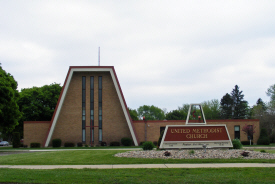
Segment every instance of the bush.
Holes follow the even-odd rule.
[[[121,139],[121,141],[122,145],[127,146],[131,146],[133,141],[131,140],[133,139],[125,137]]]
[[[250,145],[250,141],[241,141],[241,144],[244,145]],[[251,145],[253,145],[253,141],[251,141]]]
[[[157,146],[157,141],[155,141],[153,142],[154,146]]]
[[[20,133],[18,132],[14,132],[13,134],[13,138],[12,145],[13,143],[13,148],[19,148],[20,146]]]
[[[142,144],[146,141],[141,141],[139,145],[142,146]]]
[[[55,147],[61,147],[61,139],[53,139],[52,142],[52,146]]]
[[[107,143],[105,142],[101,142],[101,146],[107,146]]]
[[[157,145],[159,147],[161,143],[164,132],[163,130],[160,134],[160,136],[158,140]]]
[[[243,146],[239,139],[233,139],[232,141],[233,149],[241,149]]]
[[[260,152],[265,153],[266,153],[266,150],[260,150]]]
[[[268,137],[260,137],[257,142],[257,145],[269,145],[270,143],[270,141]]]
[[[275,143],[275,133],[273,133],[270,137],[270,143]]]
[[[143,150],[152,150],[154,148],[154,144],[150,141],[146,141],[148,142],[144,142],[142,145]]]
[[[190,150],[189,153],[189,155],[191,155],[195,154],[195,151],[194,150]]]
[[[31,143],[30,146],[30,148],[40,148],[41,146],[41,144],[39,143]]]
[[[110,146],[120,146],[120,143],[115,141],[113,142],[112,143],[111,141]]]
[[[249,152],[245,151],[244,150],[241,154],[242,156],[247,157],[249,156]]]
[[[171,153],[169,151],[165,151],[164,154],[164,156],[171,156]]]
[[[70,142],[65,142],[64,145],[64,147],[74,147],[76,145],[74,143]]]
[[[83,147],[83,143],[82,142],[78,142],[77,145],[77,147]]]
[[[258,145],[269,145],[270,144],[270,140],[268,136],[267,130],[264,128],[262,128],[260,132],[260,136],[257,142]]]

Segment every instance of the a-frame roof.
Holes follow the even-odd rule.
[[[122,107],[123,112],[125,116],[132,138],[135,145],[138,146],[138,138],[134,128],[133,123],[128,110],[125,99],[122,92],[117,76],[115,70],[113,66],[70,66],[68,73],[66,78],[57,104],[51,121],[51,124],[48,131],[45,141],[44,146],[48,147],[50,141],[54,131],[60,112],[64,101],[74,72],[110,72],[111,77],[113,81],[118,97]]]

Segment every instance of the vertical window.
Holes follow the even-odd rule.
[[[94,78],[92,75],[90,78],[90,122],[91,130],[90,141],[93,142],[94,142]]]
[[[235,138],[236,139],[240,139],[240,126],[234,126]]]
[[[85,109],[86,105],[86,78],[84,75],[82,78],[82,142],[86,142],[86,133],[85,129],[86,125],[86,107]]]
[[[102,142],[102,76],[99,76],[98,79],[98,109],[99,107],[98,111],[99,115],[98,113],[99,125],[99,142]]]
[[[165,130],[166,127],[160,127],[160,135],[161,133],[161,132]]]

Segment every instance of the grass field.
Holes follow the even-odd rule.
[[[124,152],[126,151],[116,150],[71,150],[69,151],[64,151],[42,152],[35,152],[19,154],[15,154],[3,156],[0,156],[0,165],[92,165],[115,164],[155,164],[178,163],[275,163],[275,159],[245,159],[241,158],[235,159],[161,159],[127,158],[122,158],[114,157],[113,155],[120,152]],[[269,151],[274,151],[272,150],[266,150]]]
[[[101,170],[85,169],[78,170],[74,169],[42,170],[5,169],[0,169],[0,182],[2,183],[6,182],[13,183],[110,183],[150,183],[275,183],[274,172],[275,174],[275,168],[228,168],[210,169],[195,169],[105,169]]]
[[[43,170],[21,169],[0,169],[0,183],[111,183],[196,183],[275,183],[275,168],[220,168],[172,169],[65,169]],[[152,159],[130,158],[122,158],[114,157],[113,155],[120,152],[126,152],[123,150],[94,150],[75,150],[36,152],[0,156],[0,165],[91,165],[114,164],[156,164],[179,163],[275,163],[275,160],[253,159],[254,160],[240,159]],[[12,149],[1,149],[1,151],[12,151]],[[268,152],[275,153],[275,150],[265,150]],[[258,149],[255,151],[259,151],[262,149]]]

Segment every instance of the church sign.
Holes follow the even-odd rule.
[[[225,148],[232,147],[232,144],[227,130],[226,125],[168,125],[165,130],[160,147],[161,148],[165,149],[170,148],[201,148],[204,144],[209,148]]]

